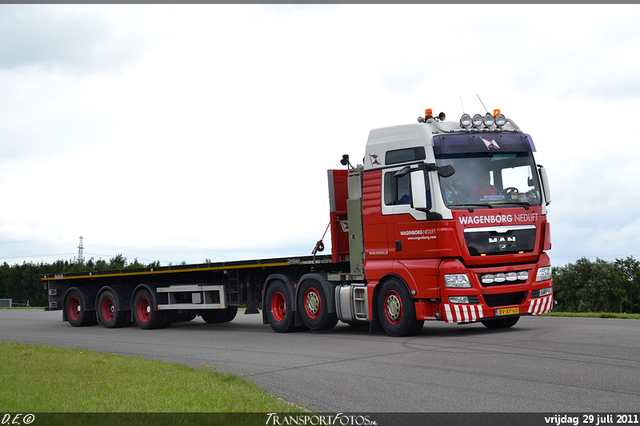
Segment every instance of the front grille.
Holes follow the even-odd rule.
[[[504,226],[477,228],[468,228],[464,230],[464,236],[469,252],[470,256],[495,255],[501,255],[517,253],[525,253],[532,252],[535,246],[536,236],[536,227],[533,225],[523,225],[521,226]]]
[[[523,291],[521,292],[507,293],[501,294],[483,295],[486,304],[490,307],[495,307],[515,305],[519,305],[526,298],[527,291]]]

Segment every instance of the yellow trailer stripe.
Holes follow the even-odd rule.
[[[261,268],[279,266],[285,266],[296,265],[288,262],[281,262],[277,263],[269,263],[259,264],[239,265],[221,266],[197,268],[153,271],[131,272],[112,273],[90,275],[72,276],[65,276],[62,274],[57,274],[51,277],[42,278],[42,281],[52,281],[66,279],[88,279],[106,277],[116,277],[131,276],[152,275],[191,272],[201,272],[223,270],[234,269],[257,268]],[[304,263],[300,261],[297,265],[299,265]]]

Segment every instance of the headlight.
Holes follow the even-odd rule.
[[[546,266],[548,267],[543,267],[539,268],[537,273],[536,280],[537,282],[542,281],[548,280],[552,278],[552,270],[551,266]]]
[[[444,275],[445,283],[446,288],[472,288],[468,276],[465,274],[448,274]]]
[[[469,297],[467,296],[449,296],[449,301],[450,303],[459,304],[469,304]]]
[[[475,128],[479,128],[483,126],[483,118],[480,114],[476,114],[473,116],[472,123]]]

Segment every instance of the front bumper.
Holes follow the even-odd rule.
[[[526,315],[538,315],[552,311],[554,304],[552,282],[550,274],[539,281],[537,270],[548,267],[548,257],[544,256],[540,263],[527,265],[517,265],[493,268],[489,267],[470,270],[463,267],[458,261],[448,265],[453,268],[442,268],[441,272],[467,275],[471,287],[465,288],[451,288],[444,285],[441,289],[441,303],[439,311],[436,317],[448,323],[470,323],[490,319]],[[482,278],[491,277],[504,277],[510,275],[510,279],[487,280]]]

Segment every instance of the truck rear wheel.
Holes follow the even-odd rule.
[[[268,287],[265,299],[266,303],[266,313],[267,319],[272,329],[277,332],[282,333],[293,331],[295,327],[293,306],[290,294],[285,284],[281,281],[275,281]]]
[[[96,311],[87,311],[83,298],[79,291],[74,290],[69,293],[65,307],[68,321],[73,327],[78,327],[96,324]]]
[[[101,294],[98,302],[97,311],[98,319],[106,328],[117,328],[122,327],[130,321],[130,311],[117,311],[116,298],[113,292],[107,290]]]
[[[152,298],[150,294],[147,290],[142,290],[135,295],[133,306],[134,320],[139,327],[143,329],[155,329],[170,325],[170,320],[167,325],[167,318],[164,312],[160,312],[153,309]]]
[[[502,318],[486,320],[481,321],[484,326],[490,329],[510,328],[516,324],[521,317],[510,317],[508,318]]]
[[[327,310],[329,305],[328,300],[320,283],[314,280],[308,280],[303,282],[300,286],[298,293],[301,297],[298,298],[298,309],[301,315],[302,320],[309,329],[314,330],[325,330],[333,328],[338,323],[337,313],[329,313]]]
[[[390,279],[384,283],[380,291],[378,299],[377,308],[378,317],[383,328],[387,334],[397,337],[400,336],[409,336],[417,334],[423,327],[424,321],[416,319],[415,304],[408,291],[405,285],[396,279]]]

